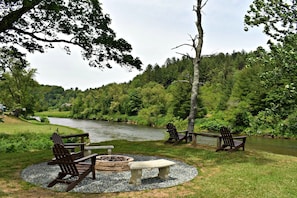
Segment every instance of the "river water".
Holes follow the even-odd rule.
[[[50,117],[49,120],[51,124],[56,124],[80,129],[89,134],[91,142],[101,142],[111,140],[118,140],[120,139],[132,141],[140,141],[159,140],[163,140],[165,137],[165,129],[160,129],[142,126],[133,125],[129,125],[124,123],[112,122],[103,121],[89,120],[83,120],[64,118],[54,118]]]
[[[87,133],[89,133],[91,142],[101,142],[111,140],[118,140],[120,139],[132,141],[140,141],[161,140],[165,141],[166,129],[160,129],[149,127],[140,126],[134,125],[130,125],[123,123],[111,122],[103,121],[85,120],[81,120],[65,118],[51,118],[50,116],[49,120],[51,124],[54,124],[67,126],[80,129]],[[280,139],[276,139],[259,137],[248,137],[246,144],[246,149],[254,149],[261,150],[278,154],[289,155],[297,156],[297,140]],[[216,146],[216,139],[214,138],[203,137],[199,136],[197,144],[205,144],[213,146]]]

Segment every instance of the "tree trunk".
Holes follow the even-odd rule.
[[[198,32],[198,35],[192,40],[193,42],[193,47],[195,51],[195,56],[192,60],[194,69],[192,86],[191,97],[191,105],[190,112],[188,118],[188,129],[189,133],[190,133],[194,132],[194,128],[195,120],[197,112],[197,106],[199,87],[199,69],[201,58],[201,54],[203,43],[203,30],[201,22],[202,22],[201,16],[202,2],[204,0],[197,0],[197,5],[194,9],[197,19],[196,23],[196,27]],[[196,145],[196,140],[194,134],[192,137],[192,143]]]

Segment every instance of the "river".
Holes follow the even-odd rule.
[[[120,139],[132,141],[140,141],[161,140],[165,140],[165,129],[161,129],[149,127],[133,125],[129,125],[124,123],[102,121],[86,120],[81,120],[65,118],[51,118],[50,116],[49,120],[51,124],[55,124],[67,126],[80,129],[87,133],[89,133],[91,142],[101,142],[111,140],[116,140]],[[289,155],[297,156],[297,140],[280,139],[276,139],[259,137],[248,137],[246,144],[246,149],[254,149],[261,150],[278,154]],[[216,144],[216,139],[212,138],[202,137],[198,137],[198,144],[205,144],[213,146],[217,145]]]
[[[142,126],[133,125],[129,125],[124,123],[112,122],[103,121],[89,120],[83,120],[64,118],[56,118],[50,117],[49,120],[51,124],[56,124],[80,129],[89,134],[91,142],[101,142],[111,140],[118,140],[120,139],[132,141],[140,141],[159,140],[163,140],[165,137],[165,129],[160,129]]]

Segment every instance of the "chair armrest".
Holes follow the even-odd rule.
[[[74,160],[75,163],[77,163],[85,161],[92,158],[97,158],[95,157],[99,155],[95,153],[96,154],[92,154],[78,159]]]

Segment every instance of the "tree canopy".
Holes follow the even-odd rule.
[[[141,63],[138,57],[135,58],[131,55],[132,47],[128,42],[121,38],[117,39],[115,33],[110,27],[111,19],[109,15],[103,13],[101,6],[98,0],[83,0],[77,1],[55,0],[0,0],[0,43],[7,45],[17,45],[26,49],[30,52],[38,51],[43,53],[46,49],[55,47],[55,43],[63,43],[67,53],[71,52],[70,47],[77,46],[81,48],[81,53],[83,58],[89,61],[89,65],[95,67],[106,67],[111,68],[112,61],[122,66],[134,67],[141,70]]]
[[[24,54],[20,53],[15,48],[11,47],[12,48],[0,48],[0,67],[1,71],[0,89],[1,90],[0,101],[5,104],[14,111],[15,115],[24,114],[32,114],[34,111],[35,104],[38,98],[35,89],[39,84],[34,80],[34,76],[36,72],[36,69],[30,69],[28,62],[24,61]]]
[[[296,0],[254,0],[250,7],[250,8],[245,16],[245,24],[250,27],[264,25],[263,31],[266,35],[270,36],[273,40],[282,41],[286,37],[293,34],[297,34],[297,4]],[[244,29],[248,30],[248,26]]]

